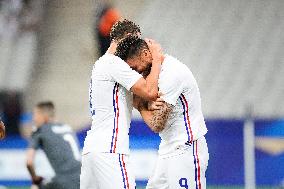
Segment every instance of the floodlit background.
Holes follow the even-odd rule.
[[[254,183],[259,188],[284,188],[284,0],[278,0],[110,0],[0,0],[0,114],[7,127],[8,137],[0,143],[0,187],[28,187],[31,182],[25,167],[25,152],[27,141],[32,129],[31,112],[33,107],[38,101],[51,100],[55,102],[57,109],[57,120],[69,124],[77,131],[81,146],[90,124],[90,117],[88,104],[88,89],[92,65],[108,45],[108,29],[114,21],[122,17],[133,20],[141,26],[143,37],[152,38],[160,42],[165,52],[176,57],[188,66],[196,77],[201,93],[203,110],[209,131],[206,136],[209,148],[210,158],[207,174],[207,184],[212,188],[242,188],[246,185],[252,187]],[[155,163],[156,153],[160,139],[146,127],[136,111],[134,117],[130,133],[132,156],[138,186],[143,189]],[[37,160],[39,175],[50,178],[53,174],[43,154],[40,152]]]

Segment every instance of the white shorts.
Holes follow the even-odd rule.
[[[135,189],[135,179],[134,175],[129,168],[130,168],[129,161],[129,157],[128,155],[112,153],[102,153],[104,152],[94,153],[90,152],[82,156],[82,163],[80,181],[80,189]]]
[[[164,155],[160,155],[153,174],[150,178],[147,185],[146,189],[179,189],[206,189],[206,180],[205,173],[207,168],[209,157],[207,145],[206,141],[204,137],[203,137],[193,142],[191,146],[187,145],[181,147],[174,152],[170,154]]]

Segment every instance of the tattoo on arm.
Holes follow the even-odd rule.
[[[161,132],[165,127],[166,122],[168,119],[170,114],[173,109],[174,106],[170,104],[165,102],[163,106],[162,106],[160,110],[154,110],[152,118],[150,120],[150,126],[153,131],[159,133],[157,132]]]

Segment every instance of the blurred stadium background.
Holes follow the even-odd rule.
[[[257,188],[284,188],[284,31],[284,0],[181,0],[177,1],[163,0],[111,0],[107,1],[91,0],[0,0],[0,115],[7,125],[8,136],[4,141],[0,141],[0,188],[24,188],[30,186],[30,180],[25,167],[25,150],[27,146],[27,140],[32,128],[31,113],[34,103],[43,100],[53,100],[57,107],[58,120],[69,123],[77,132],[82,146],[86,131],[90,125],[90,118],[88,108],[88,88],[92,65],[99,56],[103,47],[107,29],[112,21],[120,17],[132,19],[140,25],[144,36],[152,38],[160,42],[165,52],[178,58],[190,67],[198,82],[201,92],[203,109],[209,131],[206,136],[209,148],[210,158],[207,174],[207,181],[209,188],[244,188],[244,186],[253,189],[255,183]],[[130,133],[132,156],[138,186],[142,188],[146,183],[155,163],[156,153],[160,139],[147,128],[135,111]],[[40,152],[37,161],[39,174],[46,177],[51,177],[53,173],[43,154]]]

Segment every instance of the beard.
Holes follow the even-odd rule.
[[[142,76],[145,78],[150,74],[151,70],[152,64],[149,64],[146,68],[142,73]]]

